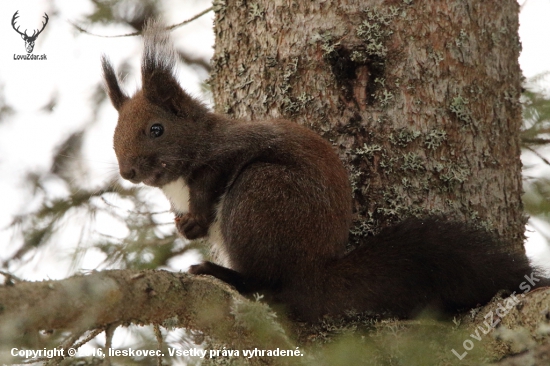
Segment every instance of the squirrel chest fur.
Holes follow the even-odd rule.
[[[115,72],[107,59],[103,57],[103,69],[109,97],[120,114],[113,141],[121,176],[131,181],[161,188],[169,200],[176,215],[176,228],[184,236],[190,240],[207,236],[217,245],[218,263],[206,262],[190,267],[190,273],[212,275],[234,286],[242,293],[264,292],[298,318],[313,322],[326,314],[341,314],[347,309],[389,316],[410,317],[427,306],[448,311],[471,307],[489,300],[500,289],[514,290],[532,270],[525,256],[507,254],[492,235],[463,224],[446,222],[438,218],[409,219],[366,240],[361,247],[345,255],[352,212],[352,194],[346,170],[331,145],[312,131],[286,120],[252,121],[236,120],[211,112],[182,89],[175,78],[175,54],[166,31],[157,23],[148,23],[144,33],[145,47],[142,60],[142,89],[130,98],[121,90]]]

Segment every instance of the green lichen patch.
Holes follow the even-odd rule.
[[[349,165],[349,174],[350,182],[352,190],[352,194],[359,190],[359,187],[361,187],[361,178],[363,174],[363,172],[354,166],[353,165]]]
[[[387,54],[387,49],[385,45],[386,39],[394,33],[389,26],[393,18],[397,16],[399,9],[396,7],[390,6],[386,11],[376,8],[372,9],[368,8],[363,11],[366,17],[357,28],[356,31],[358,37],[363,40],[366,53],[370,56],[376,56],[381,58],[385,58]]]
[[[305,107],[313,98],[313,97],[304,92],[298,96],[292,96],[292,84],[291,82],[293,78],[297,73],[298,69],[299,57],[293,57],[286,65],[284,69],[283,78],[282,82],[279,88],[280,90],[280,94],[283,96],[282,101],[283,101],[282,110],[289,116],[293,116]]]
[[[399,160],[397,157],[390,157],[386,154],[382,154],[382,158],[379,163],[379,167],[383,168],[385,174],[389,174],[393,173],[394,169]]]
[[[435,150],[438,147],[447,139],[447,135],[446,131],[437,129],[432,129],[425,137],[424,143],[427,148],[431,150]]]
[[[471,173],[469,169],[454,163],[450,163],[445,165],[441,164],[436,164],[434,169],[439,175],[440,180],[445,183],[445,189],[442,189],[445,191],[457,184],[461,184],[468,180]]]
[[[404,147],[413,141],[421,135],[421,132],[404,128],[397,131],[393,132],[389,135],[389,140],[391,144],[399,146]]]
[[[367,213],[365,217],[361,217],[359,220],[355,221],[350,231],[350,235],[357,237],[365,237],[369,236],[374,235],[378,232],[379,228],[378,222],[374,218],[372,213]]]
[[[425,169],[425,163],[423,159],[417,154],[413,152],[410,152],[403,155],[403,159],[402,170],[407,171],[417,171]]]
[[[263,18],[264,14],[264,10],[263,9],[260,5],[256,3],[252,3],[249,8],[248,11],[248,18],[247,23],[249,23],[257,19],[258,18],[259,19]]]
[[[308,94],[304,92],[297,97],[284,96],[283,101],[284,105],[283,109],[288,115],[293,115],[297,113],[304,108],[305,108],[308,103],[314,99],[312,96]]]
[[[369,159],[371,159],[374,157],[374,153],[382,151],[382,147],[381,146],[376,144],[370,145],[368,145],[365,143],[362,148],[359,148],[354,150],[354,154],[355,154],[359,156],[363,156]]]
[[[330,31],[326,31],[318,34],[319,35],[315,38],[320,40],[321,42],[321,48],[323,51],[323,57],[328,58],[330,58],[336,51],[339,47],[340,46],[340,42],[332,40],[335,39]]]
[[[390,91],[389,91],[385,89],[380,92],[381,93],[376,93],[374,96],[375,98],[379,103],[382,108],[383,108],[387,107],[394,98],[394,94]]]
[[[463,97],[460,95],[456,96],[458,97],[454,97],[452,102],[449,107],[450,110],[458,119],[466,124],[472,123],[472,115],[471,111],[468,107],[469,102],[468,98]]]

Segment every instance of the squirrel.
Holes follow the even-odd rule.
[[[162,189],[175,211],[177,230],[187,239],[209,237],[216,249],[218,264],[207,261],[190,267],[189,274],[211,275],[233,286],[241,293],[265,292],[276,303],[282,304],[290,315],[307,322],[316,322],[325,315],[340,315],[349,310],[385,317],[410,318],[427,308],[445,312],[468,309],[487,302],[500,290],[515,290],[550,284],[529,262],[525,254],[508,254],[494,235],[463,223],[451,222],[439,217],[412,218],[384,229],[377,235],[365,239],[361,246],[346,254],[346,249],[352,218],[352,191],[346,169],[331,144],[309,129],[283,119],[247,121],[214,113],[182,89],[176,78],[176,56],[169,35],[160,22],[146,24],[141,69],[143,88],[130,97],[122,91],[116,74],[106,55],[101,56],[107,93],[119,116],[114,135],[114,147],[122,178]]]

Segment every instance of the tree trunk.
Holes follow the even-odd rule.
[[[454,219],[470,221],[497,232],[509,241],[510,250],[521,251],[525,220],[520,199],[521,190],[519,132],[521,119],[518,23],[518,4],[515,0],[472,1],[437,0],[417,1],[340,1],[227,0],[214,2],[216,13],[215,28],[216,40],[211,81],[217,111],[239,118],[256,119],[284,117],[312,128],[334,144],[349,170],[355,197],[355,225],[351,231],[355,239],[376,232],[383,226],[411,215],[444,214]]]

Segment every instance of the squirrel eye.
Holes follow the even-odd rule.
[[[150,137],[155,138],[159,137],[163,134],[164,130],[164,127],[160,124],[153,124],[150,128]]]

